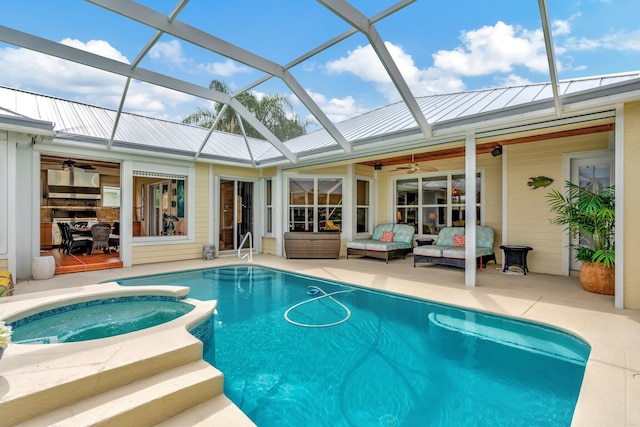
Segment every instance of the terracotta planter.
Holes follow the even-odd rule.
[[[591,292],[608,295],[614,295],[615,285],[615,267],[605,267],[600,263],[587,263],[583,262],[581,266],[580,275],[580,282],[584,290]]]

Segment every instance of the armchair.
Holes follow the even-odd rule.
[[[91,249],[89,254],[92,255],[95,249],[99,249],[105,252],[111,252],[109,238],[111,230],[111,226],[106,223],[98,223],[91,226],[92,242]]]

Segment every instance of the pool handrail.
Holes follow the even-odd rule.
[[[243,259],[248,258],[248,262],[252,262],[253,260],[252,255],[253,251],[252,238],[252,234],[249,230],[245,235],[238,247],[238,258],[242,260]],[[249,240],[249,251],[247,254],[243,255],[242,256],[241,251],[248,238]]]

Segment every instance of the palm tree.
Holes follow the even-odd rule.
[[[293,112],[293,108],[288,98],[281,94],[268,95],[258,98],[254,93],[245,92],[235,97],[244,106],[280,140],[287,140],[305,134],[310,121],[303,121]],[[188,124],[193,124],[203,127],[210,128],[219,116],[219,120],[216,129],[226,132],[241,134],[242,130],[237,124],[237,112],[229,107],[223,109],[224,104],[216,103],[214,111],[203,108],[199,108],[196,112],[186,116],[182,122]],[[230,95],[231,92],[227,84],[218,80],[212,80],[208,88]],[[249,124],[243,120],[242,124],[245,130],[246,136],[263,139],[263,136]]]

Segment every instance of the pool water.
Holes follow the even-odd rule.
[[[570,426],[590,349],[582,340],[561,331],[536,324],[394,295],[255,266],[234,266],[122,280],[123,285],[171,284],[191,287],[189,298],[218,300],[213,343],[204,358],[224,373],[226,395],[260,427],[282,426]]]
[[[136,296],[138,297],[124,297],[95,300],[60,307],[38,313],[11,323],[13,329],[12,342],[23,344],[42,344],[84,341],[115,336],[155,326],[175,319],[191,311],[195,306],[179,301],[174,297]]]

